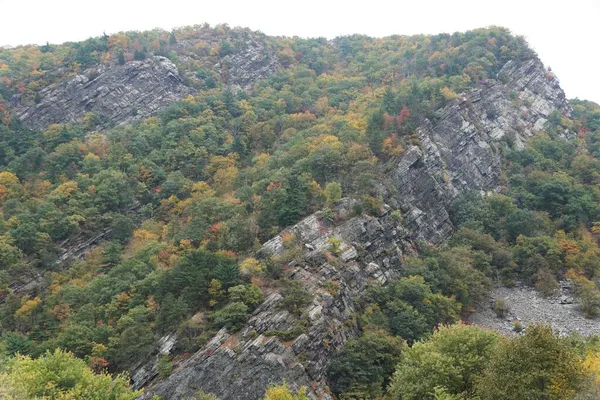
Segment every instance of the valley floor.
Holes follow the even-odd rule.
[[[501,287],[493,289],[489,307],[483,307],[469,317],[468,323],[492,329],[507,334],[514,334],[514,321],[520,321],[524,328],[533,323],[541,323],[550,324],[554,330],[562,336],[572,333],[577,333],[587,337],[596,334],[600,333],[600,319],[591,319],[585,318],[578,302],[573,299],[569,286],[562,286],[558,293],[550,298],[544,298],[538,294],[536,290],[529,287],[520,286],[512,288]],[[498,318],[493,308],[495,300],[503,297],[507,309],[504,318]]]

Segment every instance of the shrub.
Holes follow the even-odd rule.
[[[520,321],[519,320],[515,320],[513,326],[513,331],[517,333],[521,333],[523,331],[523,327]]]
[[[553,295],[559,288],[559,284],[552,273],[548,268],[540,268],[536,275],[536,288],[541,295],[545,297],[549,297]]]
[[[243,302],[233,302],[224,307],[213,314],[213,323],[216,327],[220,328],[224,327],[232,331],[236,331],[242,328],[246,321],[248,314],[248,308]]]
[[[340,201],[342,194],[342,189],[340,184],[336,182],[331,182],[326,185],[326,186],[323,192],[323,193],[326,198],[327,204],[333,204],[339,201]]]
[[[498,318],[504,318],[506,313],[507,309],[504,298],[497,298],[494,305],[494,310]]]
[[[229,288],[228,292],[229,296],[229,300],[233,302],[239,302],[243,303],[247,306],[249,310],[253,310],[259,305],[263,302],[264,297],[262,292],[260,288],[253,284],[248,285],[240,285]]]
[[[399,223],[400,223],[403,221],[403,217],[401,212],[398,210],[394,210],[390,215],[390,216],[394,222]]]
[[[309,303],[312,298],[310,294],[297,282],[292,282],[286,287],[282,291],[283,300],[281,302],[281,307],[296,315],[300,315],[305,306]]]
[[[173,369],[173,365],[168,356],[164,354],[159,357],[157,365],[159,379],[164,379],[170,376],[171,373]]]
[[[288,387],[287,383],[283,383],[283,384],[271,386],[268,388],[265,394],[264,400],[308,400],[308,397],[306,395],[306,387],[301,387],[296,394]]]
[[[328,239],[329,247],[329,251],[337,257],[340,253],[340,248],[342,243],[341,239],[334,237],[332,237]]]

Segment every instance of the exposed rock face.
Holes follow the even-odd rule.
[[[396,161],[389,171],[389,177],[398,195],[395,199],[406,214],[405,222],[414,231],[416,238],[427,242],[438,243],[446,239],[453,229],[448,212],[452,200],[458,193],[470,190],[490,191],[501,185],[500,155],[496,141],[504,137],[510,138],[518,146],[522,146],[524,141],[543,128],[549,115],[555,110],[568,115],[569,109],[565,96],[556,78],[546,71],[539,60],[533,59],[524,63],[508,62],[498,75],[504,83],[491,80],[482,87],[465,94],[437,112],[435,122],[427,122],[416,132],[422,145],[409,147]]]
[[[364,216],[351,218],[336,226],[326,220],[322,213],[316,213],[290,229],[303,244],[303,255],[293,263],[285,275],[301,284],[312,295],[312,301],[304,311],[306,320],[300,325],[300,318],[281,307],[282,295],[276,291],[270,294],[262,305],[256,310],[243,330],[233,334],[223,329],[201,350],[184,363],[167,379],[147,389],[143,399],[151,399],[154,393],[169,399],[181,399],[194,395],[200,388],[223,399],[262,399],[266,386],[286,380],[292,388],[307,386],[310,398],[331,399],[326,382],[326,372],[329,361],[345,342],[359,333],[351,318],[356,309],[355,302],[361,295],[369,282],[384,283],[395,276],[405,254],[414,254],[416,250],[408,238],[408,232],[387,215],[378,218]],[[329,260],[323,253],[331,246],[327,240],[332,237],[343,239],[338,260]],[[284,251],[280,235],[263,245],[264,251],[277,254]],[[299,326],[303,326],[293,339],[286,341],[276,336],[267,336],[272,330],[287,331]],[[351,201],[346,201],[337,211],[339,216],[348,215]]]
[[[44,129],[55,123],[73,123],[79,121],[86,112],[93,112],[98,116],[102,125],[111,124],[122,124],[153,115],[162,108],[195,92],[195,90],[185,85],[176,65],[165,57],[153,56],[141,61],[134,61],[121,65],[102,65],[86,70],[82,74],[44,89],[40,92],[41,100],[38,104],[31,106],[19,106],[19,97],[13,99],[17,114],[27,127],[35,129]],[[249,34],[234,53],[221,57],[216,65],[224,84],[235,90],[250,90],[255,81],[267,77],[282,68],[273,51],[261,41]],[[206,56],[200,55],[193,50],[201,38],[176,44],[176,51],[182,60],[192,63],[205,61]],[[193,71],[188,71],[188,78],[193,79]]]
[[[183,84],[177,68],[171,61],[164,57],[155,56],[142,61],[134,61],[121,65],[101,66],[87,70],[81,75],[60,83],[55,87],[48,87],[41,91],[41,102],[35,106],[17,109],[17,114],[27,127],[38,129],[42,129],[53,123],[73,123],[81,119],[86,112],[93,112],[102,120],[118,124],[130,122],[135,119],[148,117],[167,105],[184,97],[193,91]]]
[[[275,331],[289,331],[298,326],[299,318],[280,307],[282,296],[276,291],[256,310],[245,327],[238,334],[221,330],[207,346],[181,365],[171,377],[147,389],[144,399],[150,399],[154,393],[170,400],[193,396],[200,388],[223,399],[261,399],[267,386],[285,380],[293,389],[303,385],[309,389],[308,396],[314,399],[331,399],[326,380],[327,365],[335,352],[350,338],[358,333],[350,315],[357,310],[355,301],[360,298],[369,282],[383,284],[395,276],[402,265],[402,255],[416,253],[414,240],[440,243],[454,230],[449,215],[450,203],[458,193],[470,190],[492,191],[501,184],[500,158],[496,141],[506,136],[512,137],[517,146],[543,127],[550,113],[556,110],[563,113],[569,113],[568,105],[556,79],[544,69],[538,59],[519,64],[509,61],[499,75],[503,81],[491,81],[479,89],[471,91],[439,110],[435,121],[426,123],[417,131],[421,146],[412,146],[389,165],[388,199],[404,210],[406,230],[385,213],[379,218],[362,216],[349,219],[335,227],[320,213],[311,216],[286,231],[294,233],[304,243],[305,253],[293,262],[287,276],[303,285],[312,297],[312,303],[304,311],[308,318],[299,335],[288,342],[266,334]],[[333,235],[343,240],[339,256],[334,262],[323,255]],[[284,251],[281,234],[263,245],[263,251],[276,254]],[[352,202],[347,200],[337,212],[342,215],[348,215]]]
[[[242,90],[249,91],[254,83],[259,80],[267,77],[282,69],[281,65],[272,47],[268,45],[263,35],[248,31],[243,33],[241,38],[236,43],[232,53],[219,58],[216,64],[207,65],[207,54],[197,50],[198,48],[220,46],[221,42],[216,40],[212,35],[201,35],[183,40],[174,46],[181,60],[187,63],[205,65],[210,69],[215,66],[223,83],[234,90]],[[195,80],[194,74],[188,74],[188,79]]]
[[[223,79],[226,84],[248,91],[256,81],[269,76],[282,68],[273,52],[255,40],[249,38],[245,41],[245,45],[236,53],[223,57],[218,65]]]

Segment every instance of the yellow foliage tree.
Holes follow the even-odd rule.
[[[448,87],[444,87],[440,90],[443,98],[447,101],[451,101],[457,98],[458,96],[458,94]]]
[[[55,193],[61,197],[68,198],[70,198],[72,194],[78,190],[78,186],[77,182],[71,181],[67,181],[67,182],[60,184],[54,191]]]
[[[243,271],[247,271],[253,275],[259,274],[262,270],[262,265],[259,261],[252,257],[250,257],[243,260],[240,264],[240,269]]]
[[[24,302],[20,308],[16,311],[16,315],[19,316],[29,316],[40,306],[41,302],[41,301],[40,297],[35,297],[34,299],[30,299],[25,301]]]
[[[0,172],[0,184],[10,188],[12,186],[17,185],[20,183],[18,178],[14,173],[6,171],[2,171],[4,172]]]
[[[301,387],[296,394],[290,389],[286,382],[279,385],[275,385],[268,388],[265,395],[264,400],[308,400],[306,393],[306,387]]]

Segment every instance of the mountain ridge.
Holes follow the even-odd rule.
[[[36,356],[54,348],[66,348],[98,370],[131,371],[134,388],[146,387],[145,400],[156,394],[168,400],[191,397],[201,389],[223,399],[261,398],[268,386],[285,380],[292,389],[306,387],[309,398],[331,399],[345,390],[331,375],[330,366],[372,324],[380,335],[414,343],[442,324],[457,322],[483,302],[492,283],[514,284],[514,279],[533,281],[543,272],[548,285],[572,267],[572,248],[596,260],[591,240],[597,215],[593,151],[594,137],[585,135],[594,114],[576,100],[571,108],[558,81],[523,40],[498,27],[462,33],[376,39],[355,35],[330,40],[271,37],[243,29],[201,26],[174,31],[128,32],[67,44],[0,50],[0,205],[3,217],[0,227],[0,346]],[[364,313],[388,308],[383,292],[399,283],[411,283],[432,297],[422,303],[396,302],[373,322]],[[449,254],[431,258],[460,229]],[[391,372],[367,390],[383,390]],[[561,173],[578,156],[574,176]]]
[[[140,399],[150,399],[155,393],[166,399],[182,399],[193,395],[201,389],[224,400],[239,398],[260,398],[269,384],[285,381],[295,390],[305,385],[310,399],[333,399],[325,377],[329,361],[334,356],[330,349],[341,349],[347,340],[357,336],[358,329],[350,320],[359,308],[354,304],[364,293],[365,282],[382,285],[400,275],[406,255],[416,255],[419,242],[441,243],[456,229],[450,220],[449,209],[453,199],[458,193],[476,190],[487,192],[500,189],[500,157],[492,149],[493,143],[512,133],[522,145],[547,118],[552,111],[569,112],[565,96],[554,77],[546,77],[546,71],[538,59],[516,68],[512,62],[500,71],[507,74],[508,84],[491,82],[484,88],[468,93],[438,111],[441,116],[435,125],[428,121],[416,131],[423,147],[412,146],[388,163],[391,183],[401,193],[395,198],[387,193],[390,200],[397,202],[405,217],[402,226],[385,211],[378,217],[364,220],[357,216],[329,229],[321,227],[325,220],[322,212],[309,217],[263,244],[262,251],[274,255],[285,253],[282,237],[294,234],[307,254],[290,261],[289,278],[299,281],[314,299],[302,312],[309,316],[308,326],[288,342],[268,332],[294,331],[294,316],[277,308],[283,297],[273,292],[256,311],[239,334],[231,334],[224,328],[202,349],[179,367],[169,378],[151,387]],[[521,109],[511,104],[507,94],[516,89],[516,98],[532,100],[537,106],[526,119],[519,114]],[[339,265],[331,264],[325,259],[318,261],[328,249],[330,237],[340,238]],[[341,284],[341,293],[333,297],[322,289],[329,278]],[[342,221],[351,213],[352,201],[345,201],[334,211]],[[518,123],[523,125],[518,134],[512,127]],[[487,109],[495,105],[497,109],[493,116]]]

